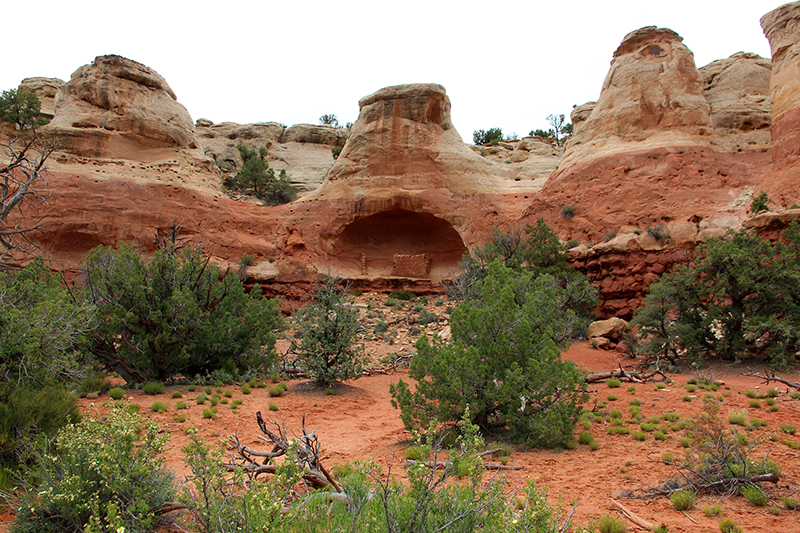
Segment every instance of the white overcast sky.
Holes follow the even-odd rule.
[[[649,24],[669,28],[683,36],[699,67],[742,50],[770,58],[769,45],[758,22],[761,16],[786,2],[779,0],[604,0],[491,1],[405,0],[390,2],[378,0],[182,1],[169,0],[132,2],[43,0],[34,3],[12,2],[2,8],[4,56],[0,65],[0,89],[15,88],[24,77],[43,76],[68,80],[73,72],[99,55],[118,54],[151,67],[165,78],[194,120],[203,117],[211,121],[313,123],[325,113],[337,114],[342,124],[357,119],[359,99],[383,87],[398,84],[432,82],[444,85],[451,100],[453,124],[467,143],[475,129],[502,128],[504,133],[524,135],[534,128],[547,128],[545,117],[552,112],[568,115],[574,105],[597,99],[614,51],[627,33]]]

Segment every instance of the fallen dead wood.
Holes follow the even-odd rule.
[[[776,376],[774,372],[765,369],[765,375],[760,375],[754,372],[748,372],[741,375],[746,376],[756,377],[764,380],[765,384],[769,384],[771,382],[779,382],[784,384],[790,387],[800,390],[800,383],[792,382],[782,378]]]
[[[241,443],[236,432],[228,438],[228,455],[231,461],[223,465],[229,472],[239,468],[251,479],[255,479],[261,474],[276,474],[277,468],[271,461],[275,458],[285,455],[291,450],[303,471],[303,480],[314,488],[318,489],[332,486],[338,494],[343,492],[339,484],[322,464],[320,458],[320,444],[315,431],[308,433],[305,427],[305,417],[302,423],[302,436],[296,439],[288,439],[285,424],[281,425],[270,420],[275,427],[274,431],[268,428],[259,410],[256,414],[257,423],[264,436],[259,435],[260,440],[272,445],[272,451],[257,451]]]
[[[624,517],[637,526],[647,531],[653,531],[654,527],[654,524],[650,522],[643,519],[631,511],[625,506],[612,498],[609,498],[611,502],[620,512]]]
[[[697,493],[726,491],[738,486],[749,485],[765,482],[778,483],[780,478],[776,475],[771,473],[752,476],[742,477],[732,477],[708,483],[689,482],[690,488]],[[642,497],[657,497],[669,495],[682,487],[671,486],[667,488],[658,488],[650,489],[642,493]]]
[[[642,373],[635,371],[628,371],[621,369],[608,372],[588,374],[584,379],[586,383],[592,383],[605,381],[612,378],[617,378],[623,381],[637,383],[643,383],[651,380],[656,381],[655,377],[660,375],[659,381],[665,381],[669,378],[659,370]]]

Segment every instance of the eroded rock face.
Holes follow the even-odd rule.
[[[175,95],[165,80],[153,70],[137,62],[115,55],[97,57],[92,64],[81,67],[58,92],[55,101],[55,115],[48,129],[58,136],[63,150],[80,156],[99,157],[126,157],[136,159],[136,152],[149,149],[170,148],[196,149],[198,145],[193,123],[186,109],[177,102]]]
[[[604,155],[631,149],[631,145],[640,146],[645,141],[653,147],[683,144],[695,144],[693,137],[710,134],[710,107],[703,95],[703,81],[695,66],[692,53],[683,45],[681,37],[672,30],[650,26],[635,31],[627,35],[614,54],[609,72],[604,82],[599,99],[583,122],[579,120],[585,116],[585,108],[578,111],[579,126],[568,143],[561,168]]]
[[[292,183],[301,194],[315,190],[322,182],[325,175],[334,162],[331,151],[333,146],[342,146],[346,140],[348,131],[344,129],[335,129],[329,126],[298,125],[287,128],[275,122],[246,124],[242,125],[230,122],[216,124],[206,119],[200,119],[195,123],[200,146],[204,153],[216,162],[223,174],[223,178],[233,178],[241,167],[241,160],[237,146],[240,142],[250,149],[257,150],[261,145],[269,149],[269,165],[277,172],[284,169]]]
[[[63,80],[56,78],[32,77],[22,80],[18,88],[18,92],[33,92],[38,98],[41,105],[41,114],[50,119],[53,119],[55,108],[55,99],[57,92],[65,83]]]
[[[467,147],[453,127],[450,116],[450,102],[442,86],[434,84],[416,84],[384,88],[360,100],[360,116],[351,128],[349,139],[336,162],[330,170],[318,195],[323,196],[344,192],[346,188],[358,187],[370,190],[417,191],[444,189],[453,192],[467,193],[485,191],[500,184],[493,165]]]
[[[711,120],[713,127],[745,131],[760,130],[768,131],[771,124],[770,97],[769,83],[771,70],[771,62],[755,54],[739,52],[725,59],[715,61],[699,69],[704,81],[704,95],[711,107]]]
[[[303,204],[327,205],[334,210],[319,235],[338,268],[353,275],[388,277],[403,270],[396,263],[397,257],[430,258],[430,279],[441,279],[457,269],[459,259],[475,236],[476,224],[467,213],[485,212],[489,206],[480,204],[482,195],[512,191],[502,168],[472,150],[462,142],[450,119],[450,102],[442,86],[434,84],[416,84],[384,88],[360,100],[360,114],[341,153],[318,190],[304,198]],[[527,150],[539,149],[535,140],[524,144]]]
[[[770,83],[771,95],[773,159],[773,168],[761,186],[779,206],[788,207],[800,202],[800,185],[797,178],[800,173],[800,2],[794,2],[780,7],[763,16],[760,23],[770,43],[772,55],[772,74]]]

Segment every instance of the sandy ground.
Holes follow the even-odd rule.
[[[256,411],[299,434],[304,415],[306,429],[318,431],[326,467],[360,458],[373,458],[381,465],[393,464],[393,472],[402,474],[403,451],[409,446],[410,434],[404,430],[397,411],[390,404],[389,384],[408,377],[403,369],[387,375],[375,375],[342,383],[330,395],[307,380],[287,380],[288,390],[282,397],[269,397],[267,388],[253,388],[250,394],[243,394],[240,385],[223,386],[232,391],[232,399],[244,400],[235,414],[228,405],[219,404],[216,419],[204,419],[201,412],[210,405],[197,405],[195,400],[204,387],[190,393],[186,386],[170,387],[160,395],[148,396],[139,391],[130,391],[128,400],[141,406],[141,412],[157,421],[171,433],[168,463],[180,480],[188,473],[182,461],[181,447],[189,441],[184,430],[194,425],[203,437],[221,442],[235,432],[244,444],[264,450],[255,419]],[[758,450],[769,455],[783,468],[779,485],[767,487],[775,497],[767,507],[755,507],[741,497],[700,497],[694,509],[684,513],[675,510],[667,498],[644,499],[626,498],[619,501],[646,521],[668,524],[670,533],[716,531],[721,517],[709,518],[699,510],[708,503],[721,503],[723,517],[730,517],[747,532],[800,531],[800,511],[787,511],[776,497],[789,495],[799,499],[800,455],[783,441],[800,442],[800,436],[785,435],[778,426],[791,424],[800,427],[800,400],[791,400],[787,386],[772,384],[768,387],[760,379],[741,375],[749,370],[763,373],[763,367],[716,365],[701,372],[702,377],[710,377],[723,384],[714,396],[722,395],[721,413],[727,425],[728,411],[747,408],[749,415],[769,424],[750,432],[750,438],[766,440]],[[609,498],[623,498],[625,492],[657,486],[674,474],[676,469],[658,462],[665,450],[683,458],[684,450],[678,442],[683,432],[670,432],[666,441],[655,440],[650,432],[642,443],[629,435],[608,435],[606,423],[593,423],[590,431],[600,446],[595,452],[582,444],[569,451],[534,450],[516,446],[510,462],[525,469],[504,473],[509,492],[522,487],[531,477],[548,488],[552,504],[560,504],[568,512],[576,502],[575,523],[586,524],[595,517],[615,512]],[[605,411],[620,409],[626,419],[629,402],[635,398],[641,401],[641,413],[645,418],[673,411],[685,419],[701,412],[705,390],[689,393],[683,386],[698,373],[671,374],[674,382],[657,391],[653,382],[632,385],[636,390],[629,393],[630,382],[612,390],[605,384],[590,384],[591,406],[597,401],[608,401]],[[370,327],[379,321],[395,322],[384,335],[368,335],[367,350],[376,362],[389,353],[412,352],[413,333],[407,320],[414,301],[401,310],[384,306],[385,295],[361,296],[362,322]],[[593,349],[586,342],[577,342],[563,355],[587,372],[608,371],[623,366],[636,365],[636,361],[612,352]],[[777,411],[770,412],[763,400],[760,408],[749,407],[745,389],[765,393],[771,387],[778,388]],[[423,305],[443,318],[442,322],[428,326],[430,334],[446,325],[445,302],[434,303],[431,299]],[[79,401],[85,412],[101,407],[107,396]],[[169,407],[166,413],[156,414],[149,409],[154,401],[164,401]],[[179,413],[186,413],[186,421],[179,423],[172,418]],[[177,401],[184,401],[189,409],[176,411]],[[181,399],[171,398],[175,389],[184,393]],[[783,374],[792,381],[800,381],[795,373]],[[278,348],[285,352],[289,341],[282,341]],[[608,394],[617,395],[616,401],[609,401]],[[778,438],[773,442],[767,439],[771,434]],[[269,411],[270,402],[279,410]]]

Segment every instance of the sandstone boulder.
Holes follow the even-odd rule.
[[[746,131],[759,130],[769,130],[771,119],[769,82],[771,69],[770,61],[755,54],[739,52],[725,59],[715,61],[699,69],[704,81],[704,95],[711,108],[711,122],[714,127]]]
[[[67,83],[59,89],[55,99],[55,115],[48,128],[59,137],[62,150],[83,156],[128,158],[135,159],[138,151],[156,148],[172,148],[195,149],[198,145],[193,123],[186,109],[177,102],[175,95],[165,80],[153,70],[137,62],[115,55],[97,57],[92,64],[79,68]]]
[[[55,98],[58,91],[65,83],[63,80],[57,78],[31,77],[22,80],[18,88],[18,92],[33,92],[38,98],[41,105],[41,114],[49,119],[53,118],[55,110]]]
[[[335,128],[331,126],[323,125],[297,124],[288,128],[283,135],[282,142],[292,142],[322,144],[332,146],[344,146],[349,135],[349,130],[342,128]]]
[[[597,102],[592,101],[581,105],[575,106],[570,114],[570,118],[573,125],[573,132],[576,132],[581,129],[583,123],[590,117],[592,112],[597,104]]]
[[[593,322],[589,327],[587,333],[587,337],[590,339],[601,337],[615,341],[622,339],[629,328],[628,322],[620,318],[614,317],[608,319]]]

